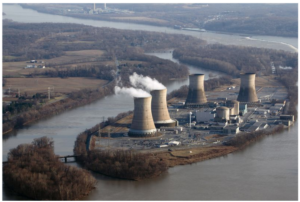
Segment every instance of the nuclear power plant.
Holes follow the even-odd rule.
[[[256,74],[254,73],[243,73],[245,74],[241,74],[241,82],[240,89],[237,100],[240,102],[258,102],[258,100],[255,87],[255,78]]]
[[[160,90],[153,90],[150,92],[152,96],[152,100],[151,107],[154,123],[157,128],[159,128],[163,126],[166,127],[172,127],[176,126],[177,121],[170,118],[169,112],[167,106],[167,89],[164,89]]]
[[[134,113],[131,126],[128,135],[134,137],[151,137],[156,135],[157,131],[156,127],[155,127],[151,110],[151,104],[152,96],[148,96],[150,97],[134,98]]]
[[[144,77],[133,77],[131,82],[140,84],[141,89],[131,88],[124,89],[124,92],[133,92],[129,94],[134,98],[134,112],[129,114],[105,127],[99,133],[98,137],[107,137],[96,142],[107,142],[102,145],[102,149],[107,145],[113,144],[117,149],[134,149],[138,150],[142,149],[165,148],[165,151],[173,151],[173,147],[181,145],[186,148],[197,147],[205,147],[221,145],[226,145],[227,141],[234,137],[241,132],[250,133],[269,128],[272,129],[280,124],[287,126],[293,125],[294,119],[293,115],[287,115],[283,113],[286,100],[287,93],[285,88],[263,86],[258,93],[258,99],[255,88],[255,73],[245,73],[241,75],[241,82],[240,87],[224,85],[209,91],[205,93],[204,84],[204,74],[193,74],[189,75],[189,83],[188,94],[186,98],[178,96],[167,101],[167,89],[164,85],[160,86],[152,80],[152,84],[148,78],[143,81]],[[123,90],[119,87],[116,92],[120,92]],[[108,142],[112,138],[114,138],[113,143]],[[142,84],[148,87],[143,90]],[[123,137],[117,141],[117,137]],[[263,81],[271,77],[266,77]]]
[[[207,103],[207,99],[205,95],[204,84],[204,74],[192,74],[190,75],[189,76],[189,89],[187,98],[185,104],[187,106],[193,106],[202,105]]]

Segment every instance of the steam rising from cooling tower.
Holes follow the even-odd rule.
[[[149,93],[141,89],[137,89],[132,87],[128,88],[124,87],[115,86],[115,94],[124,95],[128,95],[132,97],[147,97],[152,96]]]
[[[167,94],[167,89],[164,89],[160,90],[154,90],[150,92],[152,96],[152,101],[151,106],[153,118],[155,125],[158,128],[162,126],[168,127],[172,127],[176,126],[177,121],[173,120],[170,118],[167,106],[166,96]]]
[[[135,87],[145,89],[146,91],[157,90],[161,90],[166,88],[165,86],[155,79],[153,79],[147,76],[139,75],[138,74],[134,72],[133,75],[132,75],[129,77],[131,85]]]
[[[128,135],[134,137],[148,137],[155,136],[157,131],[155,127],[152,115],[151,108],[151,101],[152,97],[150,96],[148,97],[144,97],[134,98],[134,114],[132,122]]]
[[[254,73],[244,73],[246,74],[241,74],[241,82],[239,94],[237,100],[241,102],[257,102],[258,100],[255,88],[255,78],[256,74]]]
[[[193,74],[189,75],[189,88],[188,95],[186,101],[186,105],[191,104],[205,104],[207,101],[205,94],[204,85],[204,74]]]

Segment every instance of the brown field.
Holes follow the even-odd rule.
[[[101,130],[102,131],[100,132],[105,134],[109,132],[112,133],[124,133],[128,132],[128,127],[126,126],[128,126],[132,123],[133,113],[119,120],[115,123],[111,125],[105,127]]]
[[[10,87],[12,91],[18,91],[16,90],[20,88],[21,94],[25,92],[29,95],[32,95],[36,93],[47,93],[48,91],[48,87],[54,87],[54,92],[57,93],[66,93],[83,89],[88,88],[94,89],[102,86],[108,82],[109,81],[91,78],[71,77],[63,79],[61,78],[6,78],[6,85],[3,89],[3,90],[8,88]]]
[[[155,22],[166,23],[169,21],[159,19],[146,17],[138,16],[136,17],[111,17],[112,19],[123,20],[135,21],[148,22]]]
[[[54,64],[58,64],[56,65],[70,63],[70,65],[78,64],[81,62],[87,63],[87,61],[92,61],[96,58],[101,57],[101,56],[104,52],[105,51],[97,50],[82,50],[80,51],[66,51],[64,56],[59,57],[50,59],[47,59],[43,60],[45,63],[46,69],[39,69],[35,68],[29,69],[24,69],[25,66],[31,63],[26,63],[29,61],[13,62],[4,62],[3,65],[3,76],[21,77],[32,73],[35,72],[39,73],[40,72],[47,70],[47,64],[51,63]],[[39,63],[34,63],[37,64]]]

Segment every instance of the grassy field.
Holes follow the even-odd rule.
[[[32,95],[36,93],[47,93],[48,91],[48,87],[54,88],[54,92],[57,93],[68,93],[73,91],[77,91],[82,89],[87,88],[95,89],[102,86],[108,82],[109,81],[91,78],[71,77],[67,78],[63,78],[65,79],[59,78],[6,78],[6,85],[3,89],[7,89],[10,87],[13,92],[17,92],[17,89],[20,89],[22,95],[25,91],[28,95]]]

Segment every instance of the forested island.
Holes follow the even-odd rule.
[[[88,4],[21,4],[22,7],[36,10],[40,12],[73,17],[99,20],[112,21],[127,22],[160,26],[183,28],[199,28],[214,31],[232,33],[241,33],[245,34],[293,37],[298,37],[298,15],[297,4],[218,4],[197,3],[185,4],[142,4],[136,3],[132,4],[111,4],[107,3],[105,11],[104,4],[95,4],[96,10],[94,10],[94,4]]]
[[[94,189],[97,180],[86,170],[66,165],[57,158],[59,157],[54,154],[54,143],[50,138],[42,137],[43,138],[34,139],[31,144],[21,144],[16,148],[12,149],[8,155],[8,162],[3,167],[3,180],[6,186],[7,186],[19,194],[23,195],[31,199],[38,200],[76,200],[80,199]]]

